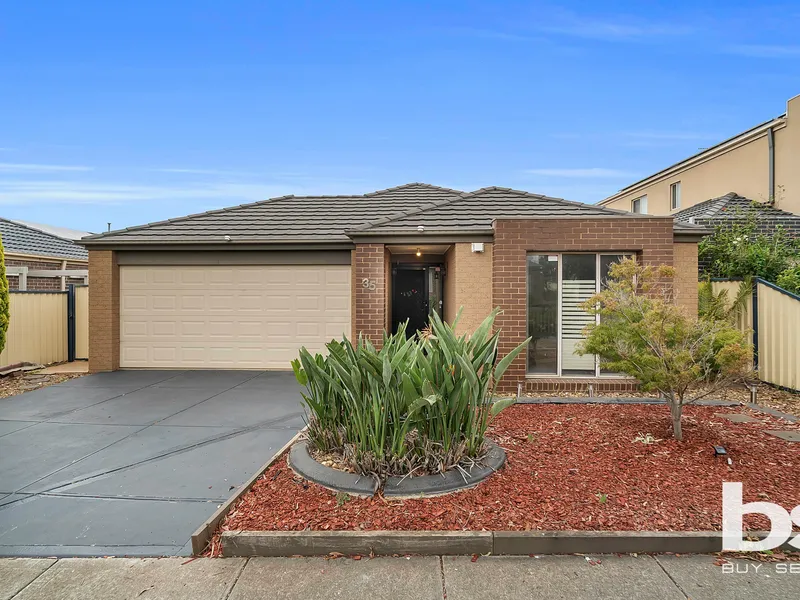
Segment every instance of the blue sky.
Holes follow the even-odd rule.
[[[490,185],[513,187],[593,203],[636,179],[785,111],[786,100],[800,92],[800,5],[732,1],[707,4],[677,0],[659,5],[639,2],[418,2],[239,2],[233,1],[41,2],[6,2],[0,12],[0,215],[93,231],[127,226],[290,193],[360,193],[417,180],[467,190]]]

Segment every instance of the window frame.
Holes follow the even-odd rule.
[[[681,181],[677,181],[670,184],[669,193],[670,191],[670,202],[671,210],[679,210],[681,207]]]
[[[535,251],[526,252],[526,301],[525,337],[529,336],[530,316],[528,307],[530,295],[530,283],[527,270],[527,256],[532,255],[558,256],[557,273],[557,321],[556,326],[557,346],[556,371],[552,373],[529,373],[529,354],[525,351],[525,377],[534,379],[563,377],[562,358],[563,345],[562,341],[563,323],[562,315],[563,289],[563,255],[595,255],[595,294],[602,289],[601,266],[601,256],[621,256],[636,259],[636,252],[626,251],[580,252],[557,252]],[[613,373],[603,373],[600,367],[599,357],[595,355],[594,374],[590,375],[571,374],[565,377],[586,379],[597,378],[605,378],[618,379],[626,376]],[[595,322],[599,323],[601,315],[595,315]]]
[[[631,202],[631,212],[635,214],[647,214],[647,194],[634,198]],[[639,204],[639,211],[636,211],[635,208],[637,201]]]

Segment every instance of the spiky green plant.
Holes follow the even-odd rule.
[[[355,345],[347,338],[327,344],[328,356],[311,355],[304,347],[292,365],[298,382],[307,388],[303,398],[307,409],[308,435],[312,447],[322,452],[341,451],[358,472],[386,476],[420,470],[425,472],[446,470],[467,457],[476,458],[483,453],[486,428],[491,419],[514,400],[492,401],[495,388],[510,364],[529,343],[529,339],[498,361],[499,332],[491,333],[498,310],[494,310],[471,336],[455,334],[453,327],[433,313],[426,335],[406,338],[406,324],[402,325],[394,335],[385,335],[379,351],[367,340],[360,338]]]

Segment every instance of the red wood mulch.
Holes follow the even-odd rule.
[[[744,502],[760,500],[775,502],[790,510],[800,503],[800,443],[791,443],[765,434],[766,429],[799,430],[800,426],[743,408],[687,407],[684,412],[684,443],[675,442],[671,437],[668,407],[648,405],[517,405],[503,412],[493,423],[489,435],[508,451],[507,466],[474,489],[435,498],[404,500],[350,498],[338,506],[335,493],[302,480],[287,467],[285,455],[273,464],[234,508],[221,526],[221,530],[669,530],[721,530],[721,485],[723,481],[744,482]],[[731,412],[745,413],[758,419],[758,423],[737,424],[714,415]],[[734,465],[714,456],[712,445],[724,445]],[[637,435],[649,433],[663,441],[647,445],[633,441]],[[768,522],[745,517],[746,524],[753,528],[766,527]]]

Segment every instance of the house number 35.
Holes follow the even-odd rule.
[[[366,289],[367,290],[374,291],[376,288],[376,282],[367,278],[363,278],[365,279],[362,279],[362,288]]]

